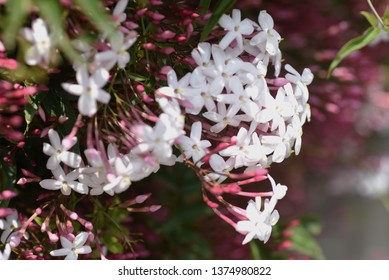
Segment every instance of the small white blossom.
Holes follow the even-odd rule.
[[[65,195],[70,195],[72,189],[77,192],[83,194],[88,194],[88,187],[83,183],[76,181],[80,175],[78,170],[74,170],[66,175],[64,171],[60,166],[59,168],[52,170],[55,179],[45,179],[40,182],[41,187],[45,189],[52,190],[59,190]]]
[[[206,153],[206,149],[211,146],[211,143],[207,140],[201,140],[202,132],[202,126],[201,122],[196,122],[192,124],[191,130],[190,137],[184,135],[182,136],[178,139],[180,145],[184,151],[185,156],[189,159],[190,158],[192,158],[195,163],[203,157]]]
[[[50,60],[50,56],[52,45],[52,40],[49,34],[46,23],[39,17],[32,22],[32,29],[28,28],[24,28],[22,33],[26,39],[33,44],[25,53],[25,60],[28,65],[37,65],[43,61],[45,64],[49,64]]]
[[[59,167],[61,162],[62,162],[71,167],[76,168],[80,166],[81,160],[80,156],[72,152],[67,151],[77,142],[77,137],[74,137],[69,141],[65,139],[61,142],[58,134],[54,129],[50,129],[48,133],[49,138],[51,144],[45,143],[43,145],[43,152],[50,157],[48,160],[46,167],[51,170],[55,169]]]
[[[51,251],[50,254],[52,256],[66,256],[64,260],[77,260],[79,254],[87,254],[92,252],[90,251],[92,251],[90,246],[86,246],[84,245],[86,242],[88,238],[88,233],[86,232],[81,232],[74,238],[73,242],[62,236],[60,237],[60,241],[63,248]]]
[[[62,83],[62,86],[65,90],[74,95],[80,96],[78,102],[78,108],[81,114],[90,117],[94,115],[97,111],[97,101],[106,104],[110,101],[110,95],[106,91],[102,89],[105,85],[109,78],[109,74],[107,70],[102,68],[97,69],[90,77],[85,67],[81,67],[77,70],[76,77],[78,84]]]
[[[262,51],[264,53],[266,52],[273,56],[277,54],[281,37],[278,32],[274,28],[274,22],[271,16],[265,11],[261,11],[258,17],[258,20],[261,30],[259,33],[252,38],[250,43],[253,45],[257,45]]]
[[[232,12],[232,17],[226,15],[222,15],[222,16],[219,20],[219,25],[228,31],[227,33],[219,43],[219,45],[222,49],[226,49],[230,44],[234,40],[236,40],[239,48],[243,50],[243,35],[250,35],[254,30],[252,23],[249,19],[245,19],[241,22],[241,11],[235,8]]]

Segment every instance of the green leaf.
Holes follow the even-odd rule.
[[[369,27],[362,35],[347,42],[340,50],[332,62],[328,70],[327,77],[328,78],[330,77],[335,68],[339,65],[341,61],[351,53],[362,48],[366,46],[379,35],[381,29],[373,27]]]
[[[33,118],[35,114],[39,108],[40,104],[42,101],[46,93],[44,92],[40,92],[40,93],[33,95],[29,97],[29,102],[26,104],[24,112],[25,118],[27,125],[29,125],[32,121]]]
[[[119,240],[114,236],[109,234],[105,234],[102,239],[110,252],[116,254],[124,253],[123,252],[123,247]]]
[[[58,1],[50,0],[38,0],[37,4],[40,10],[42,16],[48,23],[51,29],[51,33],[54,37],[54,41],[68,58],[72,61],[80,60],[80,55],[73,47],[66,33],[63,25],[62,10],[60,5]]]
[[[198,7],[199,11],[199,14],[203,16],[208,11],[211,1],[212,0],[200,0]]]
[[[230,10],[235,5],[236,1],[237,0],[219,0],[215,6],[216,7],[212,13],[211,17],[208,21],[206,25],[205,25],[200,37],[200,41],[204,41],[208,36],[211,32],[213,28],[217,23],[221,17],[225,12]]]
[[[114,34],[115,28],[113,22],[111,21],[108,15],[101,4],[101,1],[95,0],[75,0],[75,3],[80,7],[83,12],[96,27],[102,32],[109,37],[113,32]]]
[[[389,25],[389,8],[387,8],[384,13],[384,15],[382,19],[386,27],[387,26]]]
[[[314,236],[318,234],[321,230],[321,226],[315,219],[311,218],[304,218],[300,220],[300,224],[289,229],[292,233],[290,240],[292,242],[292,246],[287,249],[298,252],[306,256],[308,256],[314,259],[323,259],[325,258],[320,246]]]
[[[15,46],[16,38],[19,33],[20,27],[21,27],[31,8],[31,0],[13,0],[11,1],[7,1],[6,6],[5,24],[3,28],[3,39],[7,49],[13,49]]]
[[[378,25],[378,18],[377,20],[376,16],[369,12],[363,11],[361,13],[373,27],[377,27]]]

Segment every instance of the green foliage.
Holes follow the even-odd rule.
[[[11,1],[7,1],[6,6],[6,13],[4,22],[2,22],[3,32],[3,39],[5,44],[8,49],[13,49],[15,46],[16,38],[19,33],[20,28],[23,24],[32,6],[32,0],[13,0]]]
[[[205,25],[200,37],[200,41],[202,41],[206,40],[208,36],[211,32],[213,28],[217,23],[223,14],[227,13],[234,6],[236,2],[236,0],[220,0],[216,3],[215,8],[212,12],[212,16],[211,17],[208,21],[206,25]],[[204,2],[209,2],[207,1],[201,1]]]
[[[320,233],[321,229],[321,226],[316,219],[309,217],[304,217],[299,220],[300,224],[296,226],[292,227],[288,229],[292,234],[290,238],[289,238],[293,245],[287,249],[291,250],[314,259],[323,259],[325,258],[321,249],[317,241],[314,236]]]
[[[366,46],[378,36],[380,32],[380,28],[371,26],[360,36],[351,40],[344,45],[340,50],[332,62],[330,66],[327,74],[327,78],[329,78],[335,69],[340,63],[346,57],[353,52],[358,50]]]

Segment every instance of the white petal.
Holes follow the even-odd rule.
[[[63,89],[70,93],[74,95],[79,96],[85,92],[85,88],[82,86],[78,84],[63,83],[61,84],[63,88]]]
[[[89,234],[86,232],[82,232],[78,234],[75,238],[73,242],[74,247],[77,248],[78,248],[84,245],[88,238]]]
[[[62,182],[56,180],[50,179],[47,179],[43,180],[39,183],[42,188],[50,190],[57,190],[62,188]]]
[[[59,249],[51,251],[50,254],[52,256],[63,256],[67,255],[72,251],[68,248],[61,248],[63,249]]]
[[[95,99],[90,97],[86,95],[83,95],[79,98],[78,103],[78,108],[81,114],[87,116],[91,117],[92,116],[97,112],[97,104]]]
[[[60,240],[61,244],[63,248],[65,248],[69,249],[73,247],[73,243],[66,238],[62,236],[61,235]]]
[[[76,79],[78,83],[79,84],[83,87],[85,88],[89,86],[89,77],[88,72],[85,66],[83,66],[78,69],[76,73]]]
[[[100,89],[98,89],[96,99],[100,102],[104,104],[107,104],[110,100],[111,97],[109,93],[104,90]]]
[[[76,249],[75,252],[77,254],[87,254],[92,252],[91,247],[89,246],[83,246],[81,247]]]
[[[191,129],[190,138],[194,140],[200,141],[202,130],[202,125],[200,121],[193,123]]]
[[[274,27],[274,22],[271,16],[265,11],[261,11],[258,17],[258,21],[262,29],[273,29]]]
[[[51,145],[47,143],[43,143],[43,151],[45,154],[50,156],[54,154],[56,151]]]
[[[60,161],[58,157],[55,154],[51,156],[48,160],[46,165],[47,169],[52,170],[57,169],[59,167]]]
[[[66,256],[65,260],[76,260],[78,259],[78,255],[74,252],[72,251],[71,250],[67,256]]]
[[[100,68],[96,70],[92,76],[92,79],[95,84],[100,88],[102,88],[107,82],[109,78],[109,73],[106,69]]]
[[[225,35],[219,43],[220,48],[224,50],[225,49],[229,46],[232,41],[238,36],[236,32],[230,31]]]
[[[81,161],[81,157],[73,152],[63,151],[60,156],[61,161],[65,163],[67,165],[73,168],[78,168],[80,165]]]

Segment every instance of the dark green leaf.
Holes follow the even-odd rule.
[[[208,21],[203,30],[200,37],[200,41],[204,41],[208,36],[211,32],[213,28],[217,23],[223,14],[230,10],[235,4],[237,0],[219,0],[216,5],[211,17]]]
[[[329,78],[334,70],[340,63],[341,61],[351,53],[362,48],[366,46],[373,40],[377,37],[380,32],[380,28],[369,27],[362,35],[347,42],[340,50],[333,61],[332,62],[330,66],[327,74],[327,78]]]
[[[201,15],[203,15],[208,11],[211,1],[211,0],[200,0],[198,7],[199,11],[200,16]]]
[[[378,18],[377,20],[376,16],[369,12],[363,11],[361,13],[368,21],[373,27],[377,27],[378,23]]]
[[[28,126],[31,122],[35,114],[39,108],[41,102],[43,98],[46,93],[44,92],[43,92],[38,93],[38,94],[30,96],[29,101],[26,105],[24,111],[25,119]]]
[[[31,8],[31,0],[13,0],[11,1],[7,1],[6,6],[5,26],[3,26],[3,39],[7,49],[13,49],[15,46],[16,38],[19,33],[20,27],[21,27]]]

